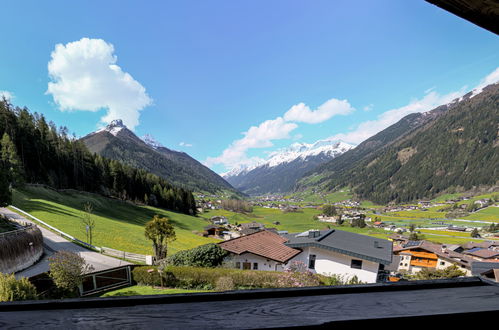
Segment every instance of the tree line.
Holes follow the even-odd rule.
[[[0,135],[1,139],[0,176],[0,204],[5,205],[11,203],[11,188],[21,186],[25,183],[44,184],[57,189],[75,189],[160,207],[187,214],[195,214],[196,210],[194,197],[189,190],[174,186],[162,178],[149,172],[126,165],[118,161],[112,160],[90,153],[84,144],[74,136],[70,136],[66,127],[57,127],[52,121],[48,122],[42,114],[32,113],[26,108],[15,107],[3,98],[0,102]]]

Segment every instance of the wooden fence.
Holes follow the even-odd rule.
[[[152,256],[145,255],[127,252],[113,249],[106,247],[102,247],[101,252],[106,255],[119,258],[137,262],[144,263],[150,265],[152,265]]]

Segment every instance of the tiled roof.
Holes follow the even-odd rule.
[[[239,255],[243,253],[251,253],[280,262],[285,262],[300,253],[302,251],[283,245],[288,240],[270,231],[260,231],[255,233],[223,242],[218,244],[220,247],[228,251]]]
[[[463,245],[464,248],[467,249],[479,248],[483,248],[487,249],[492,246],[494,246],[496,245],[492,242],[475,242],[471,241]]]
[[[481,250],[475,250],[473,251],[471,250],[463,252],[463,253],[467,254],[481,258],[485,259],[492,258],[498,256],[499,256],[499,251],[496,251],[484,249],[479,249]]]

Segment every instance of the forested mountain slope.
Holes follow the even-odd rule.
[[[118,160],[131,166],[144,169],[161,177],[175,184],[192,190],[201,191],[216,192],[225,190],[228,191],[237,192],[234,188],[220,176],[185,153],[172,150],[158,144],[146,143],[125,127],[120,120],[115,120],[104,129],[98,131],[90,134],[80,140],[87,146],[90,151],[111,159]]]
[[[498,140],[499,110],[499,84],[487,86],[478,96],[470,93],[453,103],[439,107],[427,113],[412,114],[360,144],[358,147],[328,162],[301,180],[298,189],[304,189],[312,182],[319,183],[327,190],[334,190],[348,185],[359,198],[371,200],[378,203],[404,202],[422,198],[430,198],[442,192],[457,189],[467,190],[479,186],[493,186],[498,184],[499,144]]]

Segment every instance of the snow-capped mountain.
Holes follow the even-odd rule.
[[[227,180],[227,181],[240,190],[248,194],[282,193],[287,192],[292,190],[296,181],[304,174],[318,166],[353,148],[353,145],[337,140],[324,139],[311,144],[303,143],[295,143],[286,148],[271,153],[267,159],[251,166],[243,166],[235,168],[221,175]]]
[[[148,145],[154,149],[163,148],[165,148],[160,142],[156,140],[153,136],[149,134],[145,134],[141,139]]]
[[[226,181],[217,174],[184,152],[175,151],[164,146],[156,140],[150,135],[146,135],[141,138],[137,136],[123,124],[122,120],[118,119],[113,121],[105,127],[82,138],[81,140],[91,152],[96,153],[107,158],[117,160],[136,168],[141,168],[159,176],[174,184],[196,191],[207,191],[211,192],[224,191],[236,191]]]

